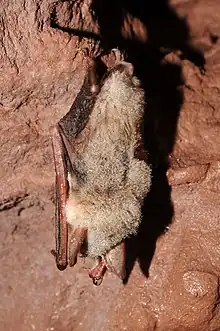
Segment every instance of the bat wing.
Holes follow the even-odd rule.
[[[56,125],[53,132],[52,139],[53,152],[54,160],[56,175],[56,204],[55,225],[55,229],[56,247],[55,251],[51,251],[55,257],[57,266],[59,270],[63,270],[67,267],[68,263],[67,257],[68,239],[68,224],[67,224],[65,208],[68,195],[68,182],[67,178],[68,168],[68,154],[66,148],[59,130],[59,126]]]
[[[55,225],[55,233],[56,249],[51,251],[55,257],[57,266],[59,270],[64,270],[67,266],[69,261],[71,261],[70,266],[74,265],[75,256],[81,242],[86,235],[86,229],[78,230],[78,232],[71,228],[71,232],[70,240],[75,242],[78,237],[77,251],[74,247],[73,243],[70,243],[72,249],[68,249],[68,226],[66,214],[66,203],[68,198],[69,192],[68,174],[73,175],[72,165],[71,161],[85,144],[89,135],[89,129],[84,128],[73,137],[68,138],[68,130],[71,124],[75,123],[68,118],[68,121],[62,122],[62,126],[58,123],[53,130],[52,140],[53,152],[56,176],[56,202]],[[73,118],[74,116],[74,111],[70,111]],[[79,124],[76,120],[77,125]]]
[[[71,160],[75,157],[77,150],[79,151],[83,147],[86,142],[84,138],[88,139],[88,131],[86,127],[89,117],[95,101],[95,97],[98,92],[98,80],[96,73],[98,73],[96,61],[91,61],[91,64],[80,91],[68,113],[64,116],[54,128],[52,138],[53,152],[56,175],[56,204],[55,227],[56,249],[51,252],[55,256],[58,269],[63,270],[68,266],[68,226],[66,216],[66,204],[68,197],[69,190],[68,177],[68,172],[73,175]],[[78,233],[75,237],[79,237]]]

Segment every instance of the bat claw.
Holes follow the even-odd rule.
[[[103,277],[100,278],[93,278],[92,281],[93,279],[93,284],[96,286],[102,285],[101,284],[103,280]]]
[[[53,249],[52,248],[51,253],[56,259],[56,257],[57,255],[55,250]]]

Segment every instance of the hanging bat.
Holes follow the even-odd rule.
[[[91,257],[97,262],[89,272],[89,276],[93,279],[93,283],[97,285],[101,284],[106,268],[123,279],[125,278],[125,248],[124,240],[128,237],[137,233],[141,220],[141,209],[144,198],[150,189],[151,181],[151,168],[147,161],[146,154],[144,150],[141,129],[145,105],[144,98],[144,92],[138,79],[134,76],[132,63],[124,62],[118,63],[112,68],[104,73],[99,72],[99,63],[92,59],[83,84],[70,110],[59,122],[54,129],[52,138],[56,177],[56,250],[51,252],[55,257],[58,269],[63,270],[68,266],[74,266],[77,261],[78,253]]]

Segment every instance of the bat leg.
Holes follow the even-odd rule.
[[[94,285],[98,286],[102,283],[103,277],[105,273],[107,268],[106,267],[104,259],[102,257],[98,257],[95,265],[89,272],[89,277],[92,278],[93,282]]]
[[[104,256],[98,258],[95,265],[89,272],[89,277],[93,279],[93,283],[96,285],[100,285],[102,282],[105,273],[107,269],[111,272],[118,276],[119,278],[123,280],[126,276],[125,259],[125,244],[123,241],[122,243],[115,247],[109,252]]]
[[[103,259],[108,270],[116,275],[121,279],[125,279],[126,275],[125,258],[125,242],[123,242],[115,247],[105,255]]]
[[[77,256],[80,251],[87,236],[87,229],[85,228],[74,228],[76,229],[71,229],[69,237],[69,248],[68,255],[69,266],[71,267],[75,265],[77,261]]]

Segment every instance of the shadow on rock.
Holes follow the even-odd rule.
[[[134,51],[134,44],[139,45],[137,51],[140,52],[140,48],[160,49],[164,53],[169,52],[172,50],[180,50],[182,53],[182,58],[186,58],[198,66],[203,68],[204,64],[204,57],[200,51],[191,45],[189,28],[184,18],[180,18],[170,4],[168,0],[160,0],[156,1],[152,0],[123,0],[119,1],[115,0],[110,1],[92,0],[91,10],[93,13],[93,18],[98,22],[101,37],[103,42],[103,46],[106,51],[116,47],[120,48],[122,51],[127,50],[128,54]],[[146,31],[145,36],[142,32],[142,40],[139,38],[135,38],[141,28],[139,23],[141,23]],[[127,31],[123,31],[124,22],[129,15],[130,17],[130,28],[127,24]],[[133,30],[133,39],[125,38],[126,34],[129,35],[129,29]],[[139,20],[132,20],[132,18],[136,18]]]
[[[140,0],[135,1],[129,0],[105,2],[101,0],[93,0],[92,7],[94,17],[98,23],[103,41],[104,48],[111,49],[117,47],[124,53],[125,59],[134,65],[135,73],[142,83],[146,98],[146,109],[143,129],[146,149],[149,153],[149,160],[152,165],[152,188],[145,201],[143,209],[143,220],[137,236],[127,240],[126,245],[126,262],[127,276],[125,283],[127,282],[136,260],[138,260],[143,274],[148,276],[149,267],[155,251],[157,238],[164,233],[171,222],[174,213],[171,198],[171,188],[168,183],[166,173],[169,164],[168,159],[169,155],[172,151],[175,141],[177,124],[180,110],[183,102],[183,84],[182,69],[179,64],[171,63],[164,60],[165,55],[174,50],[181,50],[181,58],[187,58],[202,69],[204,65],[204,57],[199,51],[190,45],[189,29],[184,19],[181,19],[169,5],[168,1]],[[143,23],[146,29],[146,40],[124,40],[122,33],[122,27],[125,16],[129,14]]]
[[[173,205],[171,199],[171,188],[168,183],[166,174],[169,164],[168,158],[173,148],[175,141],[177,124],[180,110],[183,102],[183,97],[182,86],[184,82],[181,73],[181,68],[179,65],[165,62],[162,55],[158,52],[147,54],[143,52],[138,56],[132,57],[132,61],[136,69],[136,75],[141,79],[146,95],[146,109],[143,129],[145,141],[145,147],[149,154],[148,156],[149,160],[152,165],[152,185],[151,190],[145,200],[143,208],[143,219],[138,236],[131,239],[127,240],[127,278],[125,282],[127,281],[136,259],[138,260],[142,271],[147,277],[149,266],[154,254],[157,238],[165,232],[173,217]]]

